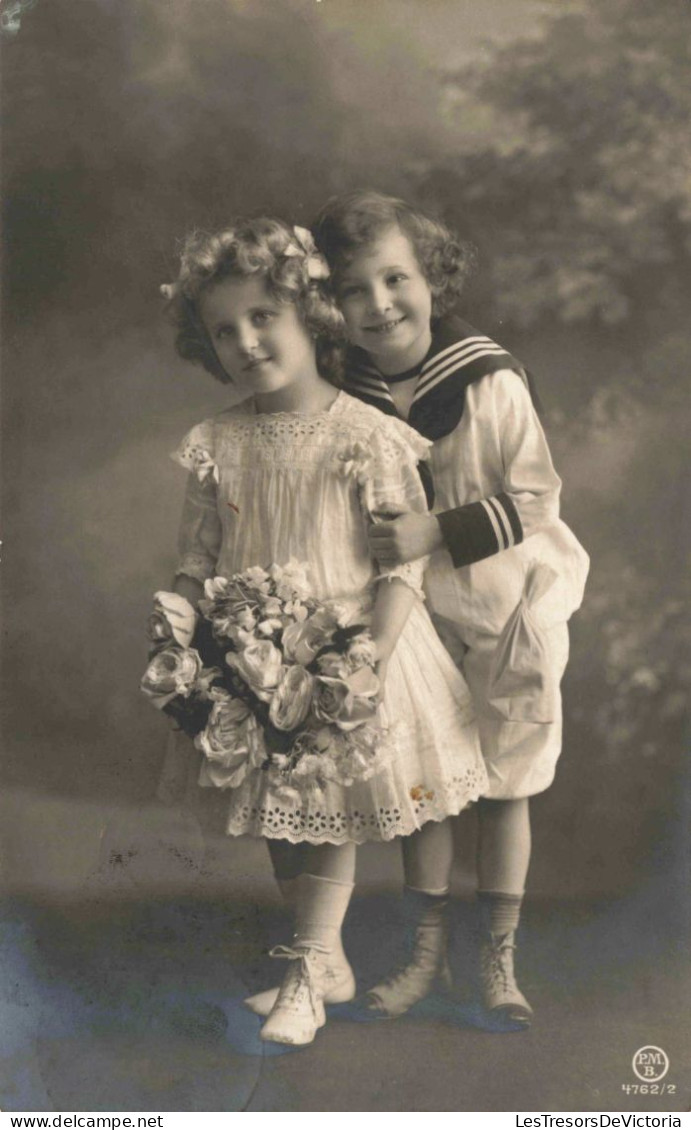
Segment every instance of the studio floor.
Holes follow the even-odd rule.
[[[261,1042],[258,1019],[241,1004],[245,995],[276,980],[278,964],[265,955],[272,944],[289,940],[289,928],[274,890],[263,845],[251,841],[201,842],[184,820],[137,811],[104,820],[103,810],[85,808],[71,825],[49,805],[28,829],[15,804],[6,825],[10,879],[2,913],[3,1017],[0,1027],[3,1055],[0,1107],[6,1111],[403,1111],[680,1111],[689,1109],[691,1046],[685,917],[662,883],[649,882],[629,896],[589,899],[529,898],[518,956],[521,984],[535,1008],[535,1022],[528,1031],[499,1030],[478,1006],[473,983],[472,901],[461,883],[454,902],[452,961],[458,998],[432,998],[398,1021],[371,1022],[357,1002],[332,1008],[313,1045],[299,1050]],[[394,961],[401,929],[396,848],[377,845],[361,850],[360,881],[346,925],[344,941],[363,988]],[[636,1050],[650,1045],[663,1049],[670,1062],[664,1078],[645,1095],[631,1065]]]

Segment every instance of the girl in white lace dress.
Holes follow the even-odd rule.
[[[257,1012],[269,1014],[261,1034],[265,1039],[293,1044],[309,1043],[325,1020],[324,1003],[350,999],[356,989],[339,935],[353,885],[355,844],[368,840],[390,840],[458,812],[480,795],[487,785],[466,684],[436,636],[424,606],[421,587],[424,562],[413,562],[385,572],[378,570],[368,548],[367,527],[381,515],[424,510],[427,503],[416,466],[430,445],[410,428],[339,391],[330,380],[338,357],[339,316],[322,288],[326,270],[307,231],[268,219],[246,221],[215,235],[192,235],[185,244],[178,281],[164,290],[178,328],[177,351],[231,385],[240,404],[192,428],[173,457],[190,471],[181,528],[177,591],[196,603],[207,578],[294,559],[308,564],[315,598],[338,601],[360,622],[370,622],[382,688],[382,712],[396,736],[396,754],[371,778],[347,788],[329,781],[322,796],[287,797],[274,790],[262,769],[251,770],[239,786],[228,791],[228,833],[266,837],[278,880],[296,915],[295,944],[276,953],[291,960],[282,988],[248,1002]],[[211,784],[203,764],[199,783]]]

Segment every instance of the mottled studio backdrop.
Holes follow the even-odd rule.
[[[689,804],[682,769],[685,703],[691,678],[682,606],[688,531],[688,370],[691,353],[689,4],[684,0],[37,0],[3,34],[5,337],[4,369],[4,734],[9,781],[24,796],[133,801],[149,798],[162,758],[165,726],[137,693],[150,593],[170,583],[183,476],[166,457],[190,424],[223,406],[228,393],[176,358],[159,309],[158,286],[173,276],[176,242],[190,227],[221,224],[236,213],[274,211],[305,225],[328,194],[364,184],[399,193],[439,210],[479,247],[481,266],[464,304],[466,317],[520,356],[536,374],[564,487],[564,515],[593,556],[586,606],[573,621],[573,657],[566,681],[566,747],[555,787],[536,803],[536,883],[568,893],[633,890],[659,873],[671,880]]]

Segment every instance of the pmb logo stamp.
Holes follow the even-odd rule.
[[[640,1047],[633,1056],[632,1067],[635,1074],[642,1082],[653,1083],[660,1081],[667,1074],[670,1065],[668,1056],[663,1049],[652,1045]]]

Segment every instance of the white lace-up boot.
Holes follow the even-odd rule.
[[[356,984],[354,975],[343,948],[339,929],[330,951],[326,957],[323,973],[324,1004],[344,1003],[353,999],[356,991]],[[244,1005],[260,1017],[268,1017],[278,997],[280,986],[277,985],[245,999]],[[295,909],[300,878],[278,881],[281,891],[287,908]]]
[[[327,989],[333,990],[332,959],[340,948],[340,932],[353,889],[353,884],[303,872],[297,885],[295,937],[293,947],[275,947],[271,956],[291,960],[291,965],[278,992],[276,1000],[260,1033],[263,1039],[287,1044],[309,1044],[318,1030],[326,1021],[324,1006]],[[349,976],[337,980],[342,1000],[351,999],[355,992],[355,980],[343,954]]]
[[[293,1045],[307,1045],[313,1041],[318,1030],[326,1021],[323,999],[323,977],[326,952],[317,946],[292,948],[285,946],[276,946],[270,952],[272,957],[289,960],[291,964],[279,989],[275,1003],[260,1033],[262,1040]]]
[[[505,1015],[510,1020],[523,1023],[526,1027],[530,1024],[533,1014],[533,1010],[518,987],[515,979],[514,966],[515,934],[511,932],[503,935],[489,934],[482,941],[480,949],[480,960],[482,987],[484,1005],[488,1011]]]

